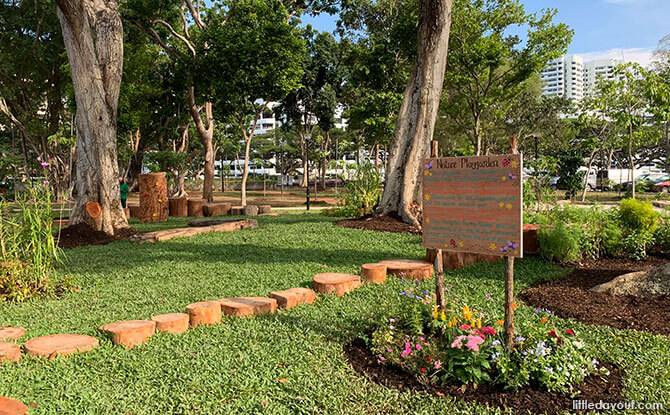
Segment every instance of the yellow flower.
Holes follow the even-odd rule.
[[[476,323],[474,319],[471,319],[470,322],[470,326],[474,328],[475,326],[476,328]]]
[[[479,319],[477,321],[477,328],[481,328],[482,326],[482,322],[481,324],[482,319],[480,316]]]
[[[504,323],[504,320],[500,319],[502,320],[497,320],[496,323],[497,325],[501,325],[501,327]]]
[[[545,323],[549,320],[545,317],[542,317],[541,322],[541,323]]]
[[[433,317],[433,319],[437,319],[438,317],[438,307],[436,306],[434,306]]]
[[[446,321],[446,314],[444,310],[443,310],[441,314],[441,319],[442,321]]]
[[[507,176],[502,176],[501,179],[501,181],[506,181],[507,180]]]
[[[509,202],[506,206],[506,207],[509,211],[512,207],[512,204],[509,204]]]
[[[504,207],[505,203],[504,205],[504,202],[499,202],[499,206],[500,208]]]
[[[431,196],[428,194],[425,195],[425,200],[428,201],[429,201]]]
[[[517,167],[518,163],[516,161],[512,161],[511,163],[511,167]]]
[[[452,327],[452,323],[451,319],[448,323],[448,327],[451,328]]]
[[[453,317],[452,322],[453,320],[453,326],[457,326],[457,321],[456,317]]]

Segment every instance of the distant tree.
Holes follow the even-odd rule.
[[[552,20],[557,11],[549,9],[542,11],[540,15],[526,13],[518,0],[454,0],[454,24],[452,30],[452,39],[443,95],[443,104],[447,113],[471,139],[477,155],[488,153],[491,142],[486,133],[501,126],[500,114],[506,114],[516,97],[526,89],[525,82],[545,67],[549,61],[565,53],[573,33],[565,24],[554,24]],[[519,36],[510,33],[510,29],[519,26],[528,26],[527,38],[524,44]]]
[[[216,98],[217,111],[229,117],[240,130],[245,143],[241,190],[241,206],[247,205],[246,185],[249,172],[250,150],[259,119],[268,108],[268,102],[281,100],[289,93],[298,88],[302,69],[300,60],[304,51],[304,46],[295,22],[288,20],[288,12],[280,2],[275,0],[237,0],[231,4],[225,17],[225,23],[212,20],[208,29],[203,34],[203,43],[207,49],[198,52],[198,80],[207,94]]]

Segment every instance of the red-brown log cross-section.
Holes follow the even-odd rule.
[[[379,262],[387,266],[387,274],[394,275],[403,279],[423,280],[431,278],[433,275],[433,264],[429,262],[419,260],[403,259],[392,259]]]
[[[52,359],[58,356],[62,356],[79,352],[85,352],[91,350],[99,345],[98,339],[90,336],[74,334],[55,334],[31,339],[24,344],[25,351],[31,355],[46,357]]]
[[[169,198],[168,200],[169,212],[169,216],[176,217],[188,217],[187,198],[185,197],[177,197],[175,198]]]
[[[275,299],[279,307],[286,308],[292,308],[300,304],[312,304],[316,299],[316,293],[310,289],[301,287],[297,287],[286,290],[271,292],[268,297]]]
[[[386,264],[376,263],[370,263],[361,265],[361,278],[366,282],[385,283],[387,275],[387,268]]]
[[[155,333],[156,323],[157,322],[145,320],[129,320],[109,323],[99,328],[100,330],[112,334],[112,340],[115,345],[124,345],[127,349],[131,349],[137,345],[149,339]]]
[[[140,220],[143,222],[159,222],[166,221],[168,217],[169,205],[167,191],[167,185],[166,174],[163,172],[156,173],[140,174],[138,178],[140,202]]]
[[[0,415],[24,415],[27,413],[28,407],[19,401],[11,398],[5,397],[0,397]]]
[[[208,203],[206,199],[189,199],[187,202],[187,209],[189,217],[204,217],[203,209],[204,205]]]
[[[7,361],[20,361],[21,357],[21,350],[18,344],[7,342],[0,342],[0,363]]]
[[[9,340],[14,340],[19,338],[23,336],[25,332],[25,328],[21,327],[5,327],[0,329],[0,341]]]
[[[235,298],[227,298],[216,300],[220,303],[222,311],[227,315],[240,316],[248,316],[256,314],[271,313],[275,313],[277,306],[277,300],[273,298],[259,297],[237,297]]]
[[[313,279],[313,286],[316,291],[323,294],[329,294],[334,293],[341,297],[361,284],[359,275],[339,273],[321,273],[315,275]]]
[[[199,302],[190,304],[186,307],[186,311],[189,315],[190,319],[190,324],[193,328],[199,325],[212,325],[221,321],[222,317],[221,304],[216,301],[206,301],[204,302]]]
[[[153,316],[151,320],[155,322],[157,331],[162,332],[177,334],[185,332],[188,328],[190,319],[189,315],[184,313],[171,313],[169,314],[165,314]]]

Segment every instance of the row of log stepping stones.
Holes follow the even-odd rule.
[[[366,282],[385,283],[388,274],[400,277],[423,280],[432,277],[433,269],[431,263],[415,260],[400,260],[396,259],[361,265],[361,275],[338,273],[320,273],[313,277],[313,290],[301,287],[280,291],[271,292],[268,297],[238,297],[193,303],[186,306],[186,313],[174,313],[157,315],[148,320],[132,320],[109,323],[98,328],[103,332],[110,333],[114,345],[124,345],[128,350],[154,336],[156,331],[177,334],[185,332],[189,327],[196,327],[200,325],[212,325],[221,321],[223,314],[234,316],[249,316],[257,314],[274,313],[278,306],[284,308],[292,308],[300,304],[312,304],[316,299],[315,289],[318,293],[342,296],[361,285],[361,278]],[[72,334],[56,334],[31,339],[23,345],[28,354],[52,359],[58,356],[88,351],[99,345],[99,340],[91,336]],[[21,357],[20,345],[2,340],[15,340],[24,335],[26,329],[19,327],[7,327],[0,330],[0,361],[19,361]],[[5,407],[13,409],[8,414],[25,414],[25,405],[12,399],[0,397],[0,415]]]

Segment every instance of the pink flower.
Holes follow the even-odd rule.
[[[434,368],[436,369],[440,369],[442,366],[442,362],[440,360],[436,360],[434,363]]]
[[[460,326],[459,329],[464,330],[468,330],[472,327],[468,326],[470,325],[464,324]]]
[[[48,166],[48,163],[44,162],[43,163],[42,161],[41,166],[44,168]]]
[[[411,351],[407,349],[406,349],[402,352],[401,352],[400,356],[404,358],[405,357],[411,353]]]
[[[456,348],[461,349],[462,347],[462,341],[467,337],[463,335],[456,337],[453,341],[451,345],[452,348]]]
[[[487,335],[496,335],[497,332],[493,327],[487,326],[481,328],[481,332]]]
[[[384,357],[380,357],[379,360],[383,361],[386,360]]]
[[[49,181],[46,180],[42,183],[46,186],[50,185],[49,184]]]
[[[42,160],[40,156],[38,156],[37,159],[38,162],[41,162]]]
[[[466,347],[470,350],[475,351],[479,351],[479,344],[483,343],[485,341],[480,336],[472,335],[468,336],[467,337]]]
[[[420,350],[421,349],[421,345],[419,344],[417,344],[416,347],[417,350]]]
[[[388,353],[392,353],[393,352],[390,348],[387,352]]]

